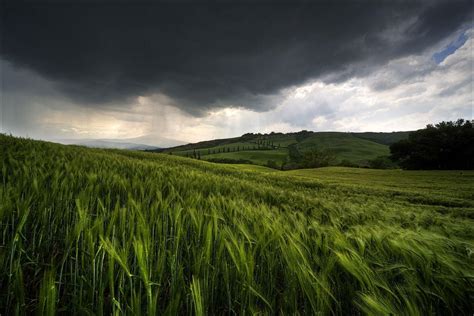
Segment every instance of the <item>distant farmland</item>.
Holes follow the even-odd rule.
[[[284,172],[253,165],[220,165],[171,155],[112,150],[90,149],[1,136],[1,182],[0,313],[4,315],[37,313],[44,316],[59,313],[84,314],[196,314],[250,314],[431,315],[473,315],[474,172],[470,171],[417,172],[394,170],[366,170],[347,168],[326,168]]]

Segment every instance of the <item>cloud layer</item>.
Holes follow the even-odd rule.
[[[49,1],[46,5],[44,1],[27,3],[5,1],[1,26],[3,42],[0,58],[2,84],[0,110],[2,132],[45,139],[78,138],[139,138],[149,144],[160,145],[158,137],[187,141],[236,136],[247,132],[294,131],[300,130],[375,131],[409,130],[422,127],[428,123],[459,118],[473,119],[473,50],[472,12],[470,3],[462,1],[406,2],[386,2],[378,6],[355,2],[277,4],[271,5],[267,2],[196,4],[183,3],[139,4],[122,1],[90,3]]]
[[[282,89],[324,77],[324,82],[340,82],[352,77],[365,75],[389,60],[420,52],[449,35],[471,18],[470,1],[390,2],[367,5],[357,2],[276,3],[272,4],[264,2],[196,4],[186,3],[164,3],[100,2],[84,4],[79,2],[19,3],[8,0],[2,11],[3,46],[1,57],[12,64],[32,70],[53,83],[56,89],[74,102],[83,106],[98,107],[112,103],[127,106],[135,97],[159,93],[167,95],[176,106],[194,115],[201,115],[210,109],[229,106],[239,106],[263,112],[275,106],[272,97]]]

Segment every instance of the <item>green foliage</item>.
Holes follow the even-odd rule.
[[[307,168],[315,168],[326,167],[335,164],[336,156],[331,151],[324,149],[319,149],[313,148],[305,152],[301,153],[295,144],[289,146],[289,160],[283,165],[283,169],[286,170],[298,169]]]
[[[274,160],[268,160],[266,166],[270,168],[276,169],[280,169],[282,167]]]
[[[351,160],[344,159],[336,165],[344,167],[350,167],[354,168],[359,167],[359,165],[350,161]]]
[[[389,156],[381,156],[374,159],[368,161],[368,166],[369,168],[378,169],[388,169],[395,168],[397,167],[396,163],[395,163],[391,160]]]
[[[288,160],[291,162],[296,164],[301,163],[301,162],[303,159],[303,155],[299,150],[297,146],[297,144],[292,144],[288,146]]]
[[[313,149],[308,151],[303,154],[302,164],[303,168],[315,168],[326,167],[335,163],[336,157],[332,152],[328,150],[323,150]]]
[[[310,131],[304,130],[301,131],[295,134],[295,137],[297,142],[300,142],[307,138],[312,136],[315,133]]]
[[[270,314],[329,315],[389,314],[400,315],[473,315],[473,306],[474,172],[433,172],[339,168],[322,168],[284,172],[257,166],[222,165],[171,155],[65,146],[0,135],[0,285],[0,314],[5,315],[26,314],[135,315],[144,314],[173,315]]]
[[[472,122],[460,119],[455,122],[442,122],[435,125],[427,125],[426,128],[410,133],[408,139],[397,142],[390,146],[391,156],[393,160],[398,162],[401,167],[405,169],[444,169],[459,170],[466,169],[470,170],[474,169],[474,130]]]
[[[51,315],[51,316],[56,314],[57,292],[54,276],[55,274],[51,271],[46,271],[43,278],[40,288],[39,297],[39,303],[38,314],[41,315]]]

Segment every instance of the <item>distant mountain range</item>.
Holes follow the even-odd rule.
[[[86,140],[81,139],[77,140],[61,140],[60,143],[66,144],[70,144],[84,146],[94,148],[113,148],[118,149],[139,150],[155,150],[161,148],[159,147],[151,146],[143,144],[125,142],[113,141],[97,139],[91,140]]]
[[[158,150],[164,148],[181,145],[185,143],[180,141],[151,135],[146,135],[139,137],[134,138],[118,139],[65,139],[53,140],[53,141],[64,144],[71,144],[78,145],[95,148],[113,148],[117,149],[140,150]]]

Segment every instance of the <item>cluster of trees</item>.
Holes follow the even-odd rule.
[[[315,132],[304,130],[300,130],[302,131],[289,133],[273,132],[273,131],[269,133],[248,133],[244,134],[240,137],[242,141],[254,141],[256,137],[257,138],[264,138],[277,136],[294,135],[297,139],[298,141],[313,135],[314,133]]]
[[[301,131],[296,133],[294,133],[296,141],[299,142],[300,142],[309,137],[313,135],[314,133],[315,132],[304,130]]]
[[[281,165],[277,162],[274,160],[268,160],[266,164],[267,167],[275,169],[281,169]]]
[[[235,147],[225,147],[214,149],[200,150],[196,151],[195,148],[192,153],[186,153],[185,156],[189,158],[200,159],[201,159],[201,155],[205,155],[207,152],[207,155],[219,153],[234,152],[242,150],[246,150],[244,146],[241,147],[239,146]],[[171,151],[170,154],[172,154]]]
[[[428,125],[423,129],[409,133],[408,138],[395,143],[390,146],[391,155],[391,159],[405,169],[474,169],[474,134],[473,121],[460,119],[456,121],[442,122],[435,125]]]
[[[243,146],[238,146],[236,147],[225,147],[214,149],[207,149],[207,153],[208,155],[213,154],[220,153],[233,152],[237,152],[243,150],[250,150],[248,149],[250,146],[247,147]]]
[[[255,141],[253,142],[257,145],[256,149],[254,145],[254,150],[260,150],[265,149],[263,150],[269,149],[273,149],[280,148],[280,144],[274,145],[274,141],[269,139],[261,138],[263,139],[258,139]]]
[[[281,167],[282,170],[298,169],[305,168],[314,168],[325,167],[330,165],[334,165],[336,161],[336,155],[332,151],[325,149],[320,149],[316,148],[306,151],[302,152],[298,149],[297,144],[293,144],[288,146],[289,151],[288,160]]]
[[[376,158],[368,161],[367,167],[369,168],[376,169],[394,169],[398,167],[396,163],[390,159],[390,156],[380,156]]]
[[[247,133],[242,135],[241,138],[242,139],[252,140],[258,137],[275,136],[282,136],[286,134],[279,132],[273,132],[273,131],[269,133]]]

